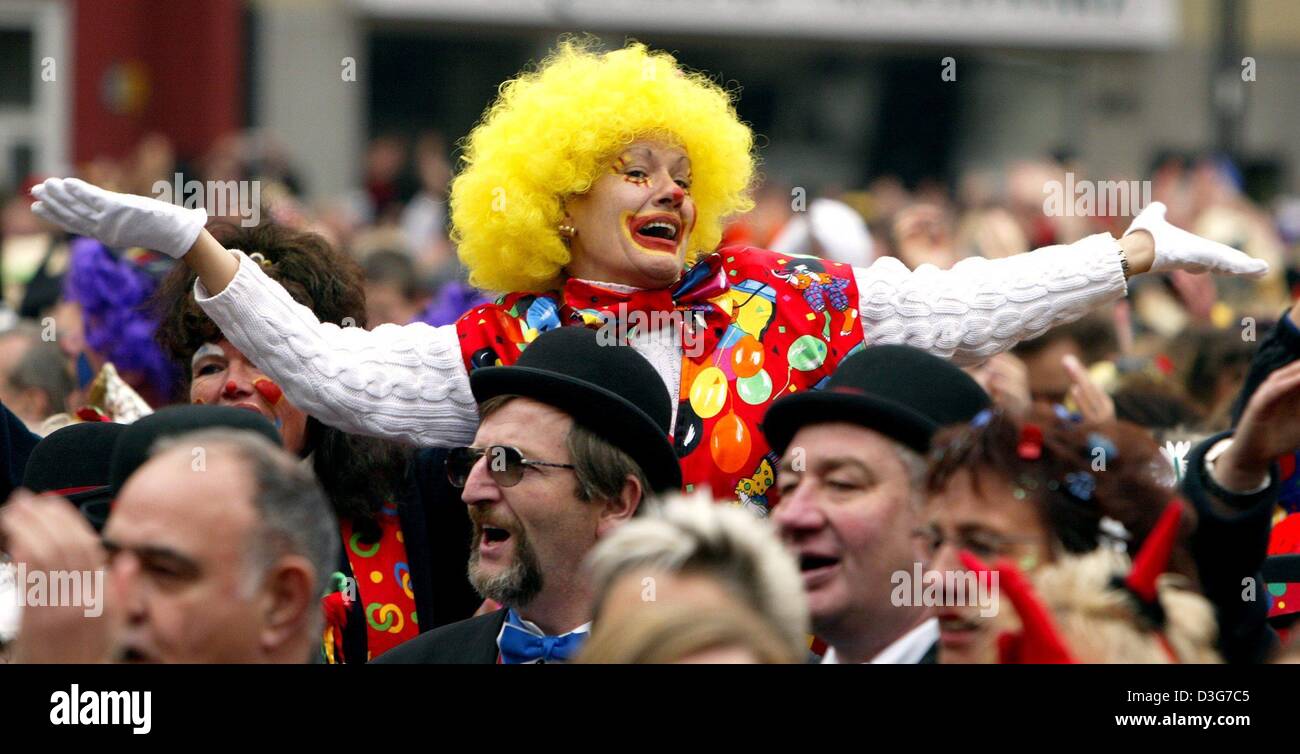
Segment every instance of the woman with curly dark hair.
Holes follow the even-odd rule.
[[[440,564],[456,561],[454,574],[461,580],[466,536],[449,539],[441,526],[434,534],[442,544],[461,542],[436,567],[432,562],[431,539],[422,498],[429,496],[444,498],[427,513],[437,517],[442,510],[463,513],[463,506],[447,504],[445,496],[457,493],[429,480],[443,477],[420,469],[441,462],[434,452],[418,453],[389,441],[348,434],[323,424],[287,400],[281,387],[258,369],[196,304],[193,294],[195,274],[178,265],[163,282],[154,298],[160,322],[157,336],[166,353],[182,367],[189,402],[228,405],[262,414],[277,426],[285,449],[309,461],[339,516],[344,555],[333,578],[333,592],[322,599],[327,621],[321,649],[326,662],[365,661],[418,634],[422,628],[468,616],[473,603],[463,598],[468,586],[445,595],[452,599],[417,611],[417,603],[429,602],[433,572],[447,570]],[[216,231],[230,247],[246,250],[265,272],[322,321],[344,326],[365,327],[366,313],[361,270],[356,263],[316,235],[268,223],[249,228],[226,226]]]
[[[1138,427],[1124,422],[1085,424],[1060,409],[1039,408],[1021,420],[995,409],[981,412],[969,425],[951,428],[936,437],[927,478],[928,497],[917,534],[921,550],[932,571],[964,571],[957,553],[966,549],[987,562],[1005,558],[1027,574],[1066,555],[1081,555],[1106,545],[1135,554],[1171,500],[1177,500],[1173,472],[1151,437]],[[947,598],[937,614],[940,621],[940,661],[946,663],[997,662],[993,621],[981,617],[978,608],[952,605]],[[1196,567],[1181,536],[1168,569],[1194,582]],[[1190,508],[1183,517],[1184,536],[1194,527]]]

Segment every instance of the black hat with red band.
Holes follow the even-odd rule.
[[[60,428],[43,439],[33,448],[24,472],[23,486],[39,494],[61,495],[77,506],[96,530],[101,530],[107,518],[113,494],[110,484],[110,469],[115,444],[126,425],[109,422],[83,422]]]

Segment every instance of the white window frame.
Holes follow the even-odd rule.
[[[39,174],[64,175],[70,170],[68,141],[73,69],[70,20],[71,10],[66,0],[7,0],[0,8],[0,28],[26,30],[32,33],[32,52],[33,100],[30,106],[0,106],[0,153],[8,155],[12,147],[21,144],[30,144],[33,154],[32,169]],[[15,185],[27,176],[8,176],[8,159],[0,161],[0,184]],[[55,81],[42,81],[41,76],[45,58],[55,61]]]

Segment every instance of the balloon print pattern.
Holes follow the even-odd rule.
[[[863,338],[855,307],[839,305],[857,295],[850,267],[821,260],[771,254],[765,260],[752,253],[723,256],[733,283],[724,296],[732,320],[714,352],[696,360],[683,359],[682,398],[674,434],[689,488],[696,479],[706,478],[714,495],[765,516],[775,499],[775,471],[779,459],[767,445],[761,431],[761,419],[770,403],[783,395],[817,387],[844,355],[863,346]],[[842,312],[836,324],[843,327],[831,328],[831,311]]]
[[[820,387],[843,357],[865,346],[857,307],[858,294],[851,266],[810,257],[787,255],[750,247],[727,247],[715,253],[710,271],[719,269],[726,282],[708,291],[705,307],[720,312],[707,331],[709,347],[682,356],[677,412],[672,440],[682,466],[686,492],[706,488],[716,497],[764,514],[775,501],[775,459],[762,434],[761,419],[772,402],[783,396]],[[597,326],[597,319],[565,304],[563,294],[511,294],[467,312],[456,324],[467,369],[514,363],[523,347],[540,333],[557,326]]]

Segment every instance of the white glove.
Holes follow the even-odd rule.
[[[1269,267],[1266,261],[1253,258],[1231,247],[1199,236],[1171,225],[1165,218],[1167,207],[1161,202],[1153,202],[1137,215],[1124,235],[1140,230],[1147,230],[1154,238],[1155,252],[1151,273],[1180,269],[1195,273],[1212,272],[1225,275],[1258,278],[1267,274]]]
[[[205,209],[188,209],[152,198],[107,191],[75,178],[51,178],[34,187],[30,193],[38,200],[31,208],[35,214],[75,234],[92,237],[113,248],[141,247],[161,252],[179,260],[193,245],[208,219]]]

